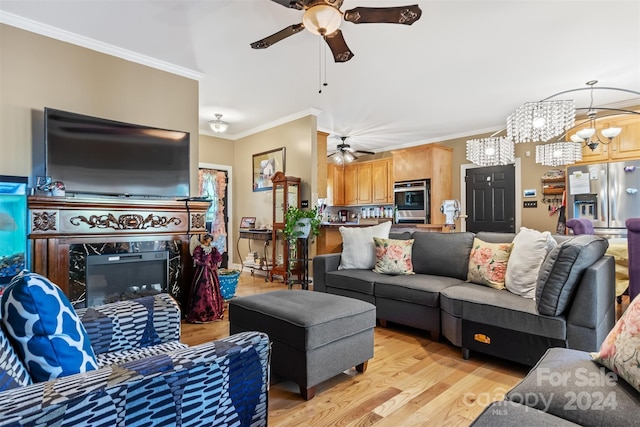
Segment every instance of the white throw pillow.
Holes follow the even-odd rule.
[[[392,223],[387,221],[377,225],[368,227],[348,227],[342,226],[339,228],[342,238],[343,245],[339,270],[348,269],[373,269],[375,265],[376,261],[375,245],[373,239],[375,237],[388,239]]]
[[[521,226],[520,232],[514,237],[512,251],[507,266],[505,281],[506,288],[513,293],[531,299],[535,298],[537,278],[539,270],[547,254],[557,243],[549,231],[541,232]]]

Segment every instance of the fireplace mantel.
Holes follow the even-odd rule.
[[[191,260],[188,253],[190,235],[206,233],[206,212],[210,206],[210,202],[190,200],[182,201],[162,199],[102,198],[29,196],[28,200],[29,214],[29,238],[31,242],[31,260],[32,270],[47,277],[59,286],[72,300],[75,296],[70,288],[70,264],[74,261],[71,252],[78,245],[91,246],[91,251],[95,250],[96,245],[134,246],[147,244],[151,242],[165,242],[170,241],[179,253],[179,263],[181,274],[176,274],[178,282],[174,287],[174,296],[183,302],[187,294],[191,268]]]

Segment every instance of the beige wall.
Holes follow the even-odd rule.
[[[199,163],[205,163],[212,164],[233,166],[235,156],[234,152],[236,144],[234,141],[201,134],[199,136]]]
[[[252,192],[252,155],[285,146],[285,175],[302,178],[301,200],[309,200],[310,205],[314,204],[311,193],[317,193],[317,171],[315,157],[317,134],[317,120],[316,116],[311,115],[238,140],[234,141],[233,184],[233,224],[239,224],[242,216],[255,216],[257,225],[272,224],[272,191]],[[240,253],[243,259],[248,252],[248,241],[239,241]],[[238,237],[238,229],[229,232],[230,237],[237,241]],[[254,242],[251,249],[261,251],[262,247]],[[239,263],[238,253],[233,254],[234,262]]]
[[[538,230],[555,232],[558,218],[558,214],[550,216],[547,204],[542,203],[543,197],[541,193],[541,178],[544,173],[554,168],[540,165],[535,162],[535,143],[525,143],[523,144],[516,144],[515,151],[515,156],[521,160],[521,177],[522,190],[527,189],[537,189],[537,199],[525,199],[527,200],[538,200],[538,207],[524,209],[520,206],[516,206],[516,215],[521,215],[521,226]],[[453,148],[452,194],[452,198],[460,200],[465,197],[460,190],[461,165],[470,164],[466,157],[466,142],[468,139],[484,137],[490,135],[488,134],[470,137],[460,138],[443,142],[437,144]],[[530,157],[526,157],[525,152],[530,151]]]
[[[191,189],[193,194],[196,187],[198,156],[198,81],[161,71],[6,25],[0,23],[0,174],[29,176],[32,168],[32,141],[42,145],[41,127],[32,128],[32,123],[37,123],[45,107],[49,107],[121,121],[191,132]]]

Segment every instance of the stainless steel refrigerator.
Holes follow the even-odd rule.
[[[607,163],[567,167],[567,219],[574,218],[589,218],[593,223],[596,234],[606,235],[608,237],[618,237],[627,235],[625,223],[628,218],[640,218],[640,160],[632,160]]]

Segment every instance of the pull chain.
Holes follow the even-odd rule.
[[[328,86],[328,83],[326,81],[327,70],[326,51],[326,45],[324,36],[319,37],[319,68],[318,73],[319,71],[319,89],[318,93],[321,94],[322,92],[322,87]],[[324,61],[324,83],[323,81],[323,77],[322,73],[323,69],[323,59]]]

